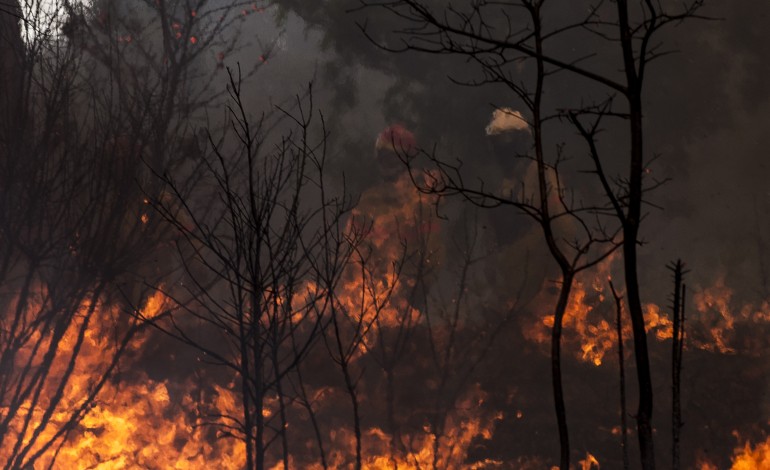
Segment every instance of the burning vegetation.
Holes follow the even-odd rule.
[[[135,11],[124,2],[101,0],[88,5],[66,1],[50,12],[31,3],[0,8],[0,421],[0,463],[6,469],[348,469],[581,469],[653,467],[674,458],[676,468],[770,469],[770,424],[766,402],[770,300],[743,302],[722,273],[687,291],[683,264],[675,264],[671,305],[640,302],[635,267],[639,206],[651,185],[631,181],[609,182],[596,143],[601,118],[617,117],[611,101],[558,112],[585,144],[605,202],[576,202],[579,177],[565,168],[561,153],[548,161],[540,93],[508,84],[529,105],[525,111],[497,107],[478,131],[498,149],[528,150],[489,186],[467,185],[462,168],[440,158],[414,125],[392,122],[367,143],[370,177],[358,195],[351,195],[343,177],[335,173],[333,127],[315,106],[314,86],[256,118],[245,86],[281,41],[260,41],[253,67],[227,62],[242,45],[228,30],[272,9],[261,2],[139,2]],[[510,44],[522,57],[509,60],[521,74],[532,59],[535,81],[551,79],[553,60],[527,45],[544,45],[538,32]],[[485,209],[511,207],[535,222],[515,229]],[[695,16],[697,2],[676,17],[647,5],[665,24]],[[530,25],[542,24],[538,2],[522,2]],[[394,2],[393,11],[421,15],[420,2]],[[222,122],[201,124],[209,109],[226,109]],[[655,395],[656,411],[629,407]],[[633,83],[614,87],[634,104]],[[439,42],[450,53],[471,54],[454,42]],[[485,70],[499,79],[502,72],[485,61]],[[644,20],[634,34],[657,27]],[[562,62],[557,71],[575,71],[575,66]],[[458,32],[444,24],[439,37]],[[633,106],[621,118],[634,122]]]

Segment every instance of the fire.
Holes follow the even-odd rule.
[[[419,320],[421,313],[409,303],[410,291],[414,285],[413,273],[404,271],[404,267],[410,256],[416,256],[417,251],[425,248],[425,242],[434,229],[430,221],[425,220],[425,202],[414,189],[412,180],[406,172],[394,181],[373,189],[363,194],[350,223],[370,229],[366,241],[366,253],[362,255],[364,264],[352,264],[338,293],[342,309],[364,325],[369,325],[363,346],[371,348],[376,340],[378,330],[416,324]],[[439,253],[435,245],[428,245],[425,260],[426,264],[435,263]]]
[[[350,224],[372,224],[364,254],[345,271],[335,293],[335,305],[347,325],[361,323],[360,342],[351,361],[360,390],[362,458],[365,469],[469,468],[474,469],[507,468],[511,461],[473,456],[471,449],[493,439],[496,429],[504,419],[526,424],[534,414],[514,407],[505,413],[488,405],[490,394],[472,381],[443,408],[427,399],[391,430],[382,416],[383,379],[371,378],[383,364],[377,360],[391,351],[393,338],[406,331],[442,352],[457,334],[464,332],[472,323],[461,316],[447,328],[441,323],[428,325],[428,314],[410,294],[417,282],[415,271],[404,261],[416,251],[424,252],[429,269],[443,262],[443,248],[433,240],[436,228],[424,215],[424,201],[412,189],[412,180],[406,174],[363,196]],[[43,425],[41,442],[52,439],[56,449],[45,453],[39,464],[56,469],[90,468],[103,470],[141,468],[198,469],[202,468],[243,469],[247,451],[238,427],[242,404],[238,378],[224,373],[215,377],[207,368],[178,380],[160,379],[141,369],[137,357],[159,337],[151,328],[144,328],[132,337],[118,371],[106,382],[80,420],[66,435],[54,436],[93,387],[94,371],[105,371],[108,366],[104,350],[115,349],[113,326],[127,314],[118,306],[99,300],[81,304],[79,315],[61,341],[62,350],[73,350],[78,342],[78,332],[89,309],[96,312],[88,326],[73,374],[48,427]],[[580,360],[600,368],[618,345],[614,301],[606,282],[614,260],[610,260],[596,271],[575,281],[564,320],[564,348]],[[769,305],[734,307],[733,293],[720,279],[712,286],[696,292],[688,319],[687,346],[726,355],[741,350],[734,332],[742,326],[770,321]],[[348,400],[342,387],[330,380],[316,378],[306,384],[307,408],[292,400],[283,401],[276,395],[265,396],[260,412],[269,426],[303,438],[293,445],[300,453],[287,456],[292,468],[322,469],[320,462],[309,460],[317,443],[306,436],[309,420],[296,418],[310,410],[338,420]],[[327,469],[350,468],[355,450],[355,432],[349,422],[335,423],[318,431],[324,444]],[[176,306],[160,286],[132,316],[148,323],[163,323]],[[735,451],[733,470],[770,466],[770,439],[754,445],[747,443]],[[291,296],[291,323],[298,327],[323,289],[309,281]],[[645,305],[646,330],[659,342],[672,339],[670,315],[653,303]],[[431,359],[420,358],[411,349],[405,360],[421,381],[422,393],[429,396],[439,389],[439,379],[424,372]],[[32,431],[42,422],[46,400],[36,406],[26,403],[10,430],[28,441],[30,432],[21,423],[29,417]],[[544,314],[533,324],[524,325],[525,338],[540,344],[548,344],[554,315]],[[552,462],[536,456],[519,456],[514,468],[547,468]],[[23,349],[15,360],[18,368],[40,366],[41,356]],[[586,470],[600,469],[599,457],[587,451],[575,468]],[[266,468],[282,468],[282,459],[270,454]],[[56,358],[55,375],[66,368],[66,354]],[[542,290],[538,305],[551,305],[547,289]],[[632,337],[627,320],[621,332],[624,341]],[[706,460],[698,463],[702,470],[716,468]],[[604,428],[616,437],[621,432],[617,426]],[[286,296],[277,295],[276,303],[286,305]],[[459,302],[450,296],[443,301],[452,306]],[[283,423],[281,414],[288,413],[294,418]],[[317,314],[329,316],[329,306]]]
[[[645,324],[648,332],[654,332],[655,338],[660,341],[661,341],[673,338],[673,323],[667,314],[660,311],[660,307],[654,304],[647,304],[645,311]],[[624,337],[626,337],[625,332],[624,333]]]
[[[365,223],[374,221],[368,240],[375,248],[388,250],[387,256],[393,262],[399,258],[403,242],[414,249],[419,241],[419,236],[435,232],[437,228],[427,217],[429,210],[426,206],[427,202],[414,189],[414,183],[408,173],[402,172],[395,180],[384,184],[364,193],[361,197],[360,202],[353,212],[356,223]],[[390,165],[400,165],[399,161],[393,160]]]
[[[219,469],[238,468],[244,460],[242,448],[234,441],[217,442],[217,449],[208,442],[205,429],[187,417],[184,408],[196,409],[190,396],[185,396],[180,406],[171,402],[167,384],[149,381],[145,384],[122,387],[112,387],[104,393],[104,397],[83,420],[77,430],[79,434],[64,446],[56,461],[56,468],[94,468],[98,469],[159,468],[192,469],[203,468],[214,463]],[[159,417],[173,417],[158,423]]]
[[[128,344],[118,372],[107,381],[77,424],[56,442],[56,451],[46,452],[39,464],[56,469],[83,468],[102,469],[159,468],[192,469],[206,468],[239,469],[245,465],[245,446],[236,431],[241,404],[237,380],[207,377],[206,370],[179,380],[159,379],[144,371],[138,361],[142,351],[158,340],[159,333],[148,327],[137,332]],[[408,298],[415,283],[412,272],[403,268],[395,275],[394,268],[404,254],[404,248],[433,232],[430,226],[407,216],[420,211],[421,199],[411,190],[411,183],[406,176],[395,184],[397,205],[380,194],[370,194],[365,200],[370,207],[356,216],[369,216],[375,226],[368,241],[373,249],[366,276],[360,276],[360,266],[352,266],[336,292],[340,310],[351,319],[361,318],[368,327],[354,361],[362,361],[386,341],[391,331],[407,325],[422,328],[423,314]],[[491,439],[503,414],[486,408],[486,393],[476,383],[453,400],[442,416],[430,410],[423,413],[423,425],[401,429],[398,436],[391,435],[379,422],[364,422],[362,428],[363,466],[368,469],[417,468],[456,468],[468,465],[478,469],[496,467],[500,462],[490,459],[467,463],[469,449],[474,443]],[[121,306],[100,301],[93,305],[84,302],[80,309],[95,309],[94,321],[86,329],[84,344],[73,375],[59,406],[65,411],[77,406],[90,386],[94,371],[106,368],[104,350],[113,347],[111,329],[126,314]],[[322,431],[327,447],[327,467],[334,469],[349,468],[355,440],[351,426],[341,425]],[[168,312],[178,308],[161,285],[132,316],[146,324],[169,322]],[[325,384],[307,385],[311,405],[323,413],[346,402],[345,394],[338,388]],[[299,316],[307,313],[307,304],[322,295],[317,285],[308,283],[292,297],[293,324],[300,325]],[[277,396],[267,396],[262,408],[262,415],[270,427],[280,423],[281,404]],[[75,348],[78,325],[77,320],[62,342],[63,350]],[[288,459],[292,466],[321,469],[320,464],[307,462],[292,454]],[[28,352],[17,357],[17,366],[41,360]],[[440,345],[448,341],[449,334],[436,327],[434,340]],[[288,403],[286,412],[295,416],[304,411],[297,403]],[[39,409],[29,406],[33,426],[41,420]],[[59,427],[64,425],[66,413],[51,418]],[[398,224],[404,239],[393,238],[393,224]],[[361,395],[360,399],[371,406],[378,398]],[[269,468],[282,468],[281,461],[273,456]],[[436,261],[438,251],[435,246],[429,252],[432,262]],[[51,426],[42,432],[52,435],[58,427]],[[63,370],[67,364],[60,363],[53,370]],[[315,442],[309,441],[302,446],[312,448]],[[454,327],[460,330],[465,326],[459,321]],[[394,440],[399,451],[393,453]]]
[[[699,459],[697,463],[696,464],[696,468],[699,470],[719,470],[717,466],[710,462],[705,460]]]
[[[734,291],[726,285],[723,277],[719,277],[713,285],[697,290],[692,296],[692,305],[687,313],[685,347],[733,355],[740,346],[743,353],[762,355],[762,350],[755,345],[736,345],[736,328],[770,322],[770,305],[766,302],[757,307],[747,303],[736,308],[732,300]],[[600,266],[597,274],[580,277],[575,281],[563,322],[565,345],[575,345],[575,355],[583,361],[601,366],[607,353],[617,348],[617,336],[614,299],[608,294],[609,288],[602,284],[610,264],[618,260],[612,259],[605,265]],[[651,337],[659,341],[671,340],[673,334],[673,325],[670,314],[654,303],[644,305],[646,328]],[[550,344],[550,330],[554,322],[553,314],[541,315],[540,321],[524,326],[525,337],[538,344]],[[631,328],[624,311],[623,340],[630,340],[632,336]],[[541,294],[540,304],[548,307],[554,304],[552,297]]]
[[[466,466],[477,469],[494,468],[493,461],[489,460],[470,464],[466,464],[469,446],[477,439],[486,440],[491,439],[497,422],[502,416],[486,416],[478,410],[485,394],[476,386],[466,397],[459,402],[455,412],[450,415],[446,432],[442,436],[438,436],[426,425],[421,432],[416,432],[404,438],[405,451],[399,455],[391,455],[389,448],[391,436],[379,427],[370,427],[364,430],[363,435],[364,460],[362,468],[374,470],[389,470],[395,468],[410,470],[429,468],[462,468]],[[337,451],[330,456],[329,467],[335,469],[350,468],[350,456],[354,454],[354,438],[350,429],[341,428],[331,432],[330,436]],[[321,469],[322,465],[314,465],[307,467],[314,470]]]
[[[578,462],[581,470],[599,470],[600,468],[599,461],[590,453],[586,451],[586,457]]]
[[[765,442],[760,442],[754,446],[748,441],[741,447],[736,448],[735,455],[732,460],[731,470],[748,470],[765,469],[770,468],[770,437],[768,437]]]
[[[617,343],[617,335],[614,324],[614,307],[611,300],[606,298],[604,292],[604,287],[593,279],[585,280],[580,279],[575,281],[563,321],[565,338],[568,343],[579,341],[579,350],[578,357],[584,361],[600,366],[603,362],[605,356]],[[551,340],[550,333],[554,323],[554,314],[543,315],[540,323],[525,327],[525,336],[536,343],[549,344]],[[623,329],[624,338],[630,337],[631,329],[627,327]],[[548,300],[544,300],[545,305],[549,305]]]
[[[48,468],[55,456],[55,469],[90,468],[96,469],[163,468],[196,469],[214,465],[218,468],[241,468],[243,454],[236,442],[218,442],[216,449],[210,442],[205,428],[200,425],[201,418],[190,412],[198,407],[190,393],[183,394],[179,400],[179,391],[163,381],[153,381],[142,372],[129,384],[109,380],[78,424],[59,440],[55,439],[54,433],[65,426],[70,413],[77,407],[92,388],[96,371],[103,370],[109,357],[103,352],[114,346],[109,344],[110,327],[120,315],[118,307],[100,303],[94,306],[96,319],[87,328],[74,371],[52,418],[53,426],[44,427],[40,441],[54,440],[56,452],[45,453],[39,462],[42,468]],[[146,319],[157,319],[169,305],[168,299],[158,291],[147,299],[139,315]],[[45,403],[32,409],[28,406],[18,421],[31,416],[34,430],[40,424],[42,410],[49,404]],[[133,338],[127,352],[128,356],[144,347],[150,332],[146,330]],[[77,330],[81,325],[76,322],[70,328],[60,346],[64,351],[75,346]],[[63,371],[67,366],[65,353],[56,358],[53,371]],[[88,310],[91,306],[86,303],[80,308]],[[190,390],[193,384],[184,384],[184,388]],[[20,422],[13,428],[20,432]],[[0,449],[0,457],[5,457]]]
[[[429,240],[435,229],[427,219],[423,199],[413,190],[413,183],[408,174],[403,173],[398,178],[364,193],[350,223],[372,228],[365,242],[365,252],[357,262],[350,266],[336,294],[340,310],[349,320],[348,325],[358,325],[362,338],[353,362],[371,361],[371,356],[386,357],[392,353],[394,339],[405,332],[426,327],[424,315],[415,304],[412,292],[417,281],[412,263],[419,250],[426,265],[435,265],[440,258],[440,249]],[[484,412],[485,392],[477,385],[453,404],[444,417],[431,420],[426,414],[423,426],[408,430],[402,429],[397,437],[378,425],[362,428],[363,467],[369,469],[457,468],[465,464],[472,441],[491,439],[495,424],[503,415]],[[355,451],[355,436],[349,427],[341,427],[330,432],[332,451],[327,460],[329,468],[349,468]],[[450,334],[436,327],[431,338],[440,350]],[[475,468],[489,468],[491,462],[475,464]],[[462,322],[458,322],[455,327],[462,328]],[[325,393],[327,400],[332,393]],[[374,397],[362,397],[364,401]],[[322,468],[318,465],[308,468]]]
[[[115,345],[110,344],[112,325],[122,316],[119,307],[106,305],[100,301],[94,305],[84,302],[80,311],[94,310],[94,318],[85,331],[84,339],[70,378],[48,426],[41,425],[44,410],[53,404],[48,400],[56,394],[49,390],[37,406],[23,405],[17,419],[12,422],[12,432],[21,433],[23,420],[30,419],[27,434],[36,429],[42,430],[38,442],[54,441],[55,452],[44,453],[38,464],[47,469],[55,457],[54,469],[87,468],[102,469],[157,468],[196,469],[214,466],[221,469],[241,468],[245,460],[243,447],[237,440],[212,438],[212,428],[204,425],[208,420],[225,424],[226,419],[239,405],[233,394],[219,386],[207,398],[204,393],[197,397],[189,392],[197,388],[193,382],[172,385],[165,381],[153,381],[145,373],[133,371],[130,383],[113,380],[107,382],[77,425],[59,439],[55,432],[66,427],[70,415],[83,401],[93,387],[93,382],[109,363],[109,355],[103,354]],[[75,347],[82,323],[76,320],[69,328],[60,344],[61,353],[54,360],[51,384],[56,384],[67,365],[68,351]],[[146,320],[159,319],[172,303],[158,290],[147,299],[138,316]],[[127,349],[128,358],[145,347],[150,338],[150,330],[146,329],[133,337]],[[24,350],[17,357],[17,367],[38,367],[40,359],[32,351]],[[8,458],[9,448],[0,449],[0,458]],[[211,406],[199,403],[201,398]],[[131,370],[131,364],[125,363],[125,367]]]

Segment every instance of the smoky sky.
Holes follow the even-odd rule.
[[[708,2],[701,18],[665,30],[660,41],[670,53],[650,66],[644,99],[648,158],[655,156],[654,174],[670,181],[652,195],[644,231],[645,247],[641,250],[647,278],[665,276],[660,268],[672,259],[683,258],[692,268],[691,283],[708,283],[718,276],[742,278],[735,284],[747,288],[746,294],[763,294],[762,264],[770,261],[763,253],[770,226],[764,216],[770,208],[770,191],[766,190],[768,103],[768,60],[763,33],[770,6],[762,2]],[[375,136],[387,123],[400,122],[412,127],[424,147],[435,145],[451,157],[465,160],[470,172],[486,167],[499,167],[492,141],[483,133],[495,106],[516,106],[510,92],[499,86],[461,87],[448,78],[472,79],[476,72],[471,65],[458,58],[408,52],[394,55],[377,48],[359,30],[363,23],[376,38],[393,39],[389,32],[399,26],[392,16],[375,9],[356,10],[358,0],[320,2],[275,1],[286,32],[285,49],[276,56],[273,73],[279,76],[315,75],[324,100],[321,106],[331,116],[343,166],[358,191],[368,183],[366,173]],[[568,84],[549,91],[555,100],[569,102],[580,97]],[[555,17],[578,14],[579,7],[553,13]],[[601,137],[613,143],[613,136]]]

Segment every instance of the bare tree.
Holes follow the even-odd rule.
[[[62,30],[69,43],[88,52],[97,66],[91,70],[90,80],[109,83],[104,98],[124,105],[120,110],[110,109],[113,113],[118,112],[125,121],[123,132],[132,139],[143,157],[154,171],[161,172],[170,164],[169,159],[186,157],[190,150],[183,147],[187,140],[176,138],[189,135],[194,128],[204,122],[206,108],[222,105],[223,90],[217,87],[227,59],[246,46],[240,35],[240,23],[245,17],[241,11],[252,2],[229,0],[136,0],[130,3],[111,0],[97,0],[92,6],[66,1],[61,5],[68,13],[68,19]],[[263,44],[257,37],[256,55],[267,59],[273,50],[274,40]],[[243,70],[244,79],[250,77],[265,62],[257,60]]]
[[[452,240],[453,246],[449,253],[457,253],[455,257],[447,256],[441,267],[444,272],[458,271],[452,276],[453,284],[449,290],[438,287],[425,301],[419,333],[426,335],[429,352],[429,368],[426,374],[431,384],[427,432],[433,437],[432,460],[429,464],[431,469],[451,468],[465,463],[457,460],[452,448],[456,444],[449,434],[451,421],[465,396],[472,391],[472,384],[479,378],[476,373],[516,312],[520,310],[521,295],[524,285],[520,286],[512,303],[501,313],[485,312],[481,314],[477,311],[480,301],[471,288],[476,266],[489,256],[480,247],[479,224],[477,220],[465,228],[461,236]]]
[[[393,469],[405,464],[433,468],[447,468],[463,464],[464,453],[458,451],[460,437],[455,434],[464,426],[466,400],[474,396],[474,373],[485,358],[515,306],[501,316],[469,306],[476,298],[469,291],[478,257],[479,223],[473,224],[452,247],[462,256],[455,271],[455,260],[446,258],[444,244],[452,235],[440,233],[438,221],[430,215],[430,199],[416,192],[407,173],[402,170],[400,178],[394,176],[363,193],[350,224],[368,228],[358,247],[356,261],[348,266],[342,283],[334,292],[336,302],[330,306],[330,324],[324,338],[333,361],[340,370],[352,410],[355,456],[339,463],[361,468],[384,455],[366,455],[363,449],[367,430],[382,429],[388,442],[387,454]],[[384,410],[373,410],[362,407],[365,402],[384,403]]]
[[[362,419],[360,407],[359,384],[365,371],[360,359],[369,349],[367,344],[377,340],[381,326],[381,317],[384,311],[389,308],[394,293],[399,285],[400,267],[397,263],[389,267],[385,265],[386,272],[383,284],[381,266],[371,264],[371,251],[359,248],[355,261],[347,266],[347,280],[350,284],[349,288],[333,289],[332,300],[328,306],[329,326],[324,332],[324,342],[332,360],[342,373],[345,391],[350,401],[355,444],[354,468],[358,470],[363,469],[362,432]]]
[[[271,143],[267,115],[254,124],[243,104],[241,77],[231,74],[228,89],[232,105],[228,107],[234,144],[229,146],[229,138],[212,145],[212,153],[203,156],[201,184],[191,193],[169,173],[160,175],[170,197],[154,199],[153,206],[183,236],[177,244],[186,279],[178,292],[169,292],[178,302],[180,309],[154,325],[206,354],[208,361],[226,367],[233,376],[241,404],[235,414],[215,417],[214,424],[246,445],[246,468],[265,468],[272,442],[281,443],[276,459],[289,467],[289,449],[287,407],[290,401],[289,375],[294,373],[331,322],[326,313],[333,306],[333,292],[358,236],[355,232],[343,232],[341,219],[351,206],[346,196],[333,196],[327,188],[324,173],[327,137],[322,118],[312,107],[312,94],[304,101],[298,97],[295,112],[279,110],[280,117],[292,124],[289,133]],[[313,122],[320,121],[317,132]]]
[[[536,204],[518,204],[519,209],[531,214],[541,223],[548,248],[562,269],[562,286],[569,286],[575,266],[558,247],[549,227],[552,219],[562,217],[549,210],[547,181],[544,176],[548,165],[542,159],[543,146],[542,127],[553,117],[541,109],[545,79],[560,73],[603,92],[622,97],[622,105],[616,105],[612,99],[596,101],[589,106],[557,105],[586,141],[591,158],[592,172],[605,197],[605,205],[575,206],[565,212],[568,216],[589,215],[588,219],[574,217],[583,228],[591,216],[610,216],[621,231],[627,298],[633,333],[639,392],[639,405],[636,417],[642,466],[647,470],[655,467],[651,419],[653,403],[650,365],[638,277],[637,249],[643,212],[643,194],[660,182],[644,183],[650,159],[645,157],[642,115],[642,94],[649,64],[665,53],[658,42],[657,33],[664,27],[697,17],[703,0],[694,0],[671,7],[659,2],[643,1],[636,4],[623,0],[612,2],[586,2],[574,6],[577,17],[546,24],[543,13],[551,6],[559,8],[557,3],[542,0],[501,2],[477,2],[465,8],[418,0],[385,1],[361,0],[364,7],[387,9],[404,26],[396,32],[400,41],[393,45],[366,25],[361,27],[370,38],[387,49],[397,51],[410,50],[439,54],[458,54],[466,57],[482,71],[482,79],[471,84],[500,83],[508,87],[531,112],[529,125],[533,132],[540,198]],[[614,184],[597,143],[600,121],[608,116],[625,120],[627,141],[626,176]],[[494,196],[482,188],[472,190],[460,178],[446,182],[442,180],[430,190],[446,194],[459,193],[482,204],[510,204],[516,201],[509,197]],[[558,370],[554,365],[554,382],[562,445],[561,468],[568,466],[567,436],[559,397]],[[570,289],[563,287],[554,327],[553,356],[558,358],[559,306],[565,303]],[[573,45],[578,41],[593,48],[583,51],[558,46],[561,40]],[[534,71],[528,75],[515,69],[532,63]],[[610,65],[589,58],[606,53]],[[589,241],[604,231],[600,222],[598,232],[587,230]],[[444,166],[441,174],[456,173],[456,168]],[[582,257],[583,247],[575,245],[574,250]],[[598,237],[606,241],[612,239],[612,229],[606,237]]]
[[[8,60],[4,64],[5,84],[12,88],[4,89],[0,153],[2,266],[0,270],[0,302],[4,312],[0,325],[0,445],[4,468],[29,468],[38,464],[53,465],[57,451],[87,412],[107,382],[140,325],[128,315],[116,318],[111,306],[123,305],[121,287],[131,283],[145,247],[157,242],[157,233],[146,227],[141,218],[139,198],[131,205],[131,191],[125,191],[124,177],[136,168],[128,160],[105,164],[103,150],[110,141],[102,129],[79,120],[79,51],[61,47],[50,39],[61,18],[44,16],[28,2],[23,9],[14,2],[2,15],[3,33],[13,35],[0,45]],[[113,342],[102,344],[103,362],[92,364],[88,361],[98,338],[113,338]],[[37,32],[32,43],[22,43],[18,22],[22,19]],[[134,304],[141,305],[146,292],[135,291]]]
[[[373,233],[362,242],[368,253],[366,265],[369,272],[369,297],[381,299],[376,302],[376,315],[372,316],[371,340],[365,343],[367,356],[373,360],[384,376],[386,428],[390,441],[390,458],[395,468],[399,457],[403,457],[406,450],[401,439],[401,427],[397,417],[396,400],[398,370],[410,352],[414,352],[415,332],[423,328],[424,314],[428,285],[434,277],[438,258],[442,258],[436,237],[431,234],[438,221],[431,219],[428,203],[413,188],[406,174],[397,168],[396,173],[385,178],[384,182],[369,189],[362,197],[356,210],[363,218],[371,220]],[[379,172],[387,174],[399,162],[393,157],[390,168],[381,168]],[[399,214],[409,214],[406,218],[399,217]]]
[[[140,155],[169,166],[180,165],[193,150],[194,139],[189,139],[187,119],[216,97],[205,87],[200,94],[188,95],[200,66],[200,55],[186,55],[169,45],[176,58],[173,74],[153,81],[152,66],[162,62],[162,56],[137,51],[153,50],[153,37],[129,36],[121,29],[131,22],[125,10],[103,17],[99,14],[108,2],[101,2],[95,10],[69,2],[10,2],[0,4],[0,55],[2,59],[0,138],[0,241],[0,304],[4,313],[0,322],[0,445],[3,468],[53,467],[60,451],[110,382],[142,323],[135,313],[170,270],[159,255],[168,238],[157,218],[151,218],[138,182],[147,181],[150,174]],[[201,44],[215,44],[223,29],[192,30]],[[157,13],[167,6],[167,2],[150,2]],[[176,88],[174,92],[157,88],[158,83]],[[158,312],[142,312],[147,318]],[[193,45],[190,35],[183,42]]]
[[[527,122],[532,132],[535,154],[531,157],[536,175],[533,181],[521,181],[517,193],[494,193],[483,186],[473,188],[465,182],[460,165],[449,163],[432,153],[423,152],[438,171],[425,173],[425,183],[416,183],[421,191],[443,197],[457,195],[481,207],[511,206],[532,217],[540,226],[550,253],[559,266],[561,273],[559,298],[554,309],[555,319],[552,334],[552,375],[555,405],[561,445],[560,462],[562,468],[569,468],[569,440],[561,375],[561,339],[562,325],[575,275],[605,259],[617,246],[614,232],[609,234],[600,221],[596,226],[589,225],[593,214],[598,214],[602,207],[581,205],[572,200],[559,172],[563,157],[559,150],[550,162],[544,147],[544,123],[550,118],[542,108],[542,99],[545,80],[552,72],[545,69],[545,60],[536,56],[535,90],[531,90],[525,85],[506,79],[506,66],[492,63],[481,63],[487,82],[502,81],[526,104],[533,117]],[[544,39],[541,29],[540,10],[536,5],[526,4],[525,8],[535,26],[534,40],[541,48]],[[475,56],[478,52],[448,45],[445,51]],[[404,158],[405,163],[411,167],[411,158]],[[409,45],[422,50],[430,50],[423,47]],[[512,114],[508,109],[499,111]],[[506,59],[506,64],[514,59]],[[437,44],[441,48],[447,45]]]

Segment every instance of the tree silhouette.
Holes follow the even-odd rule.
[[[385,50],[462,55],[481,72],[481,79],[462,82],[467,85],[501,84],[507,87],[530,112],[528,124],[533,134],[538,189],[534,200],[510,194],[501,195],[482,187],[471,186],[463,180],[458,167],[425,152],[440,170],[440,176],[423,190],[444,195],[458,194],[482,206],[511,205],[535,218],[542,227],[545,241],[562,272],[562,294],[556,308],[552,347],[554,388],[561,446],[560,467],[565,470],[569,464],[569,450],[559,373],[559,312],[563,310],[575,270],[591,267],[602,254],[581,265],[579,261],[598,242],[614,244],[616,230],[620,230],[628,306],[634,338],[634,349],[639,390],[639,404],[636,416],[642,466],[646,470],[655,468],[652,423],[653,399],[649,357],[638,276],[637,250],[643,213],[644,194],[662,182],[645,180],[650,160],[645,156],[642,93],[649,64],[668,52],[658,42],[657,33],[664,27],[697,17],[703,1],[695,0],[671,7],[658,2],[585,2],[567,7],[556,2],[542,0],[501,2],[478,2],[466,7],[446,6],[438,2],[415,0],[391,1],[361,0],[361,8],[384,9],[391,14],[396,42],[374,25],[361,24],[362,31]],[[556,176],[557,184],[549,184],[545,175],[549,167],[558,170],[559,156],[552,164],[543,159],[543,128],[556,119],[568,120],[584,140],[590,159],[590,171],[605,200],[594,204],[582,202],[564,204],[563,176]],[[543,88],[556,76],[566,74],[576,83],[585,84],[589,90],[610,97],[598,99],[588,94],[582,103],[550,104],[553,113],[543,110]],[[615,157],[608,171],[608,151],[599,145],[598,134],[610,119],[624,120],[627,154],[622,168]],[[573,219],[588,238],[582,243],[567,245],[575,254],[571,260],[558,245],[552,227],[553,221],[565,217]],[[561,200],[560,212],[553,213],[548,198],[552,192]],[[614,171],[627,173],[625,178],[613,179]],[[586,50],[575,50],[576,41],[586,45]],[[605,61],[591,60],[594,56],[607,57]],[[547,12],[554,19],[551,23],[545,20]],[[610,222],[618,229],[606,228]],[[562,8],[562,15],[552,8]]]
[[[207,13],[205,2],[196,2],[201,12],[195,27],[189,26],[182,41],[168,41],[158,49],[153,31],[172,31],[175,25],[162,16],[192,12],[179,2],[136,2],[150,8],[130,11],[124,3],[103,1],[89,9],[81,3],[55,2],[49,6],[37,1],[20,3],[14,0],[0,4],[0,208],[0,257],[0,304],[4,312],[0,321],[0,456],[4,469],[53,466],[61,449],[113,379],[126,352],[135,346],[132,341],[144,327],[143,318],[156,316],[158,311],[143,310],[154,289],[171,270],[162,253],[169,235],[157,218],[150,217],[140,182],[154,181],[144,159],[154,167],[179,167],[196,152],[195,137],[190,135],[190,119],[218,97],[210,88],[195,84],[205,47],[221,43],[223,29],[229,23],[204,23],[227,12]]]
[[[227,368],[235,379],[240,404],[233,415],[220,415],[213,423],[246,445],[246,468],[264,469],[271,443],[279,441],[281,461],[288,469],[290,448],[287,433],[287,403],[294,400],[288,385],[290,378],[328,328],[337,328],[334,291],[361,232],[342,230],[342,217],[349,211],[351,202],[345,195],[333,195],[325,183],[326,135],[322,118],[312,107],[312,93],[304,103],[298,96],[295,113],[279,109],[279,116],[293,127],[270,145],[268,131],[272,126],[268,116],[253,124],[242,99],[241,76],[230,73],[230,116],[234,143],[211,140],[212,151],[202,156],[200,185],[190,188],[186,180],[179,184],[171,173],[159,174],[168,195],[151,201],[155,209],[182,235],[177,245],[187,281],[181,293],[169,292],[178,302],[180,309],[154,325],[205,354],[210,362]],[[347,364],[350,352],[343,352],[341,364]],[[270,408],[271,400],[277,400],[277,410]],[[200,200],[215,202],[201,205]],[[319,121],[319,131],[312,125]]]

